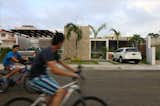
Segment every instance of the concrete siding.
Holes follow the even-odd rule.
[[[63,58],[73,58],[75,57],[85,60],[89,60],[89,41],[90,41],[89,39],[90,31],[88,26],[85,26],[81,27],[83,33],[82,37],[83,36],[81,40],[78,42],[77,55],[76,57],[76,45],[75,47],[76,41],[76,39],[75,41],[76,37],[76,34],[74,33],[72,33],[72,35],[70,39],[70,40],[65,39],[67,40],[65,40],[63,48],[64,50]],[[67,29],[64,29],[64,33],[66,37]]]

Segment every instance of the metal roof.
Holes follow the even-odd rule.
[[[12,29],[11,31],[15,32],[13,33],[18,33],[26,35],[29,37],[53,37],[54,35],[54,33],[48,30],[27,30],[21,29],[23,30],[19,29]]]

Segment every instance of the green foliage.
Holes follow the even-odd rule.
[[[74,58],[69,61],[64,62],[66,63],[71,64],[98,64],[98,61],[94,60],[82,60],[79,58]]]
[[[113,31],[114,35],[116,36],[117,44],[117,50],[119,47],[119,38],[121,34],[119,30],[118,32],[117,30],[112,28],[112,29],[109,30]]]
[[[137,47],[138,49],[138,44],[139,46],[142,42],[143,44],[145,40],[138,34],[134,34],[132,38],[129,40],[133,43],[134,47]]]
[[[94,35],[94,38],[97,38],[98,33],[103,29],[106,28],[106,24],[102,24],[97,30],[91,25],[88,26],[91,28],[91,29]]]
[[[152,38],[156,38],[160,37],[160,34],[156,33],[148,33],[148,37],[149,36]]]
[[[69,40],[72,34],[73,31],[77,36],[76,39],[76,50],[78,47],[78,43],[82,38],[82,31],[79,26],[76,25],[72,23],[69,23],[64,27],[67,28],[67,34],[66,35],[68,40]]]
[[[109,50],[105,47],[103,47],[101,51],[102,51],[102,55],[103,57],[101,58],[106,59],[106,52]]]
[[[89,26],[92,31],[94,35],[94,38],[97,38],[98,34],[102,29],[106,28],[106,24],[102,24],[97,30],[91,25],[89,25]],[[93,46],[95,46],[93,48],[95,52],[96,49],[96,41],[95,41]]]
[[[3,59],[8,52],[12,50],[9,48],[1,48],[0,53],[0,62],[4,61],[3,60]]]
[[[92,60],[73,60],[68,64],[98,64],[98,61]]]

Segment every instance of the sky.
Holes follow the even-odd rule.
[[[64,25],[71,22],[75,24],[84,26],[89,25],[91,25],[97,28],[104,23],[106,23],[107,28],[103,30],[98,36],[102,36],[113,33],[109,30],[112,28],[116,29],[122,33],[120,34],[126,35],[141,34],[139,35],[146,36],[149,32],[158,33],[160,30],[160,0],[0,0],[0,26],[5,29],[11,29],[15,27],[15,26],[28,25],[33,25],[40,29],[51,29],[49,30],[58,29],[63,30]]]

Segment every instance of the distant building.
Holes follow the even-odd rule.
[[[3,30],[5,29],[0,29],[0,45],[1,43],[0,47],[3,48],[10,47],[10,48],[15,44],[17,43],[17,39],[15,38],[17,38],[15,34],[11,31]]]
[[[18,44],[22,46],[20,47],[24,49],[29,48],[39,48],[43,47],[42,48],[46,47],[50,44],[49,40],[53,37],[53,32],[52,32],[48,30],[44,30],[38,29],[35,27],[31,25],[24,25],[20,27],[17,27],[14,29],[11,30],[18,35]]]

